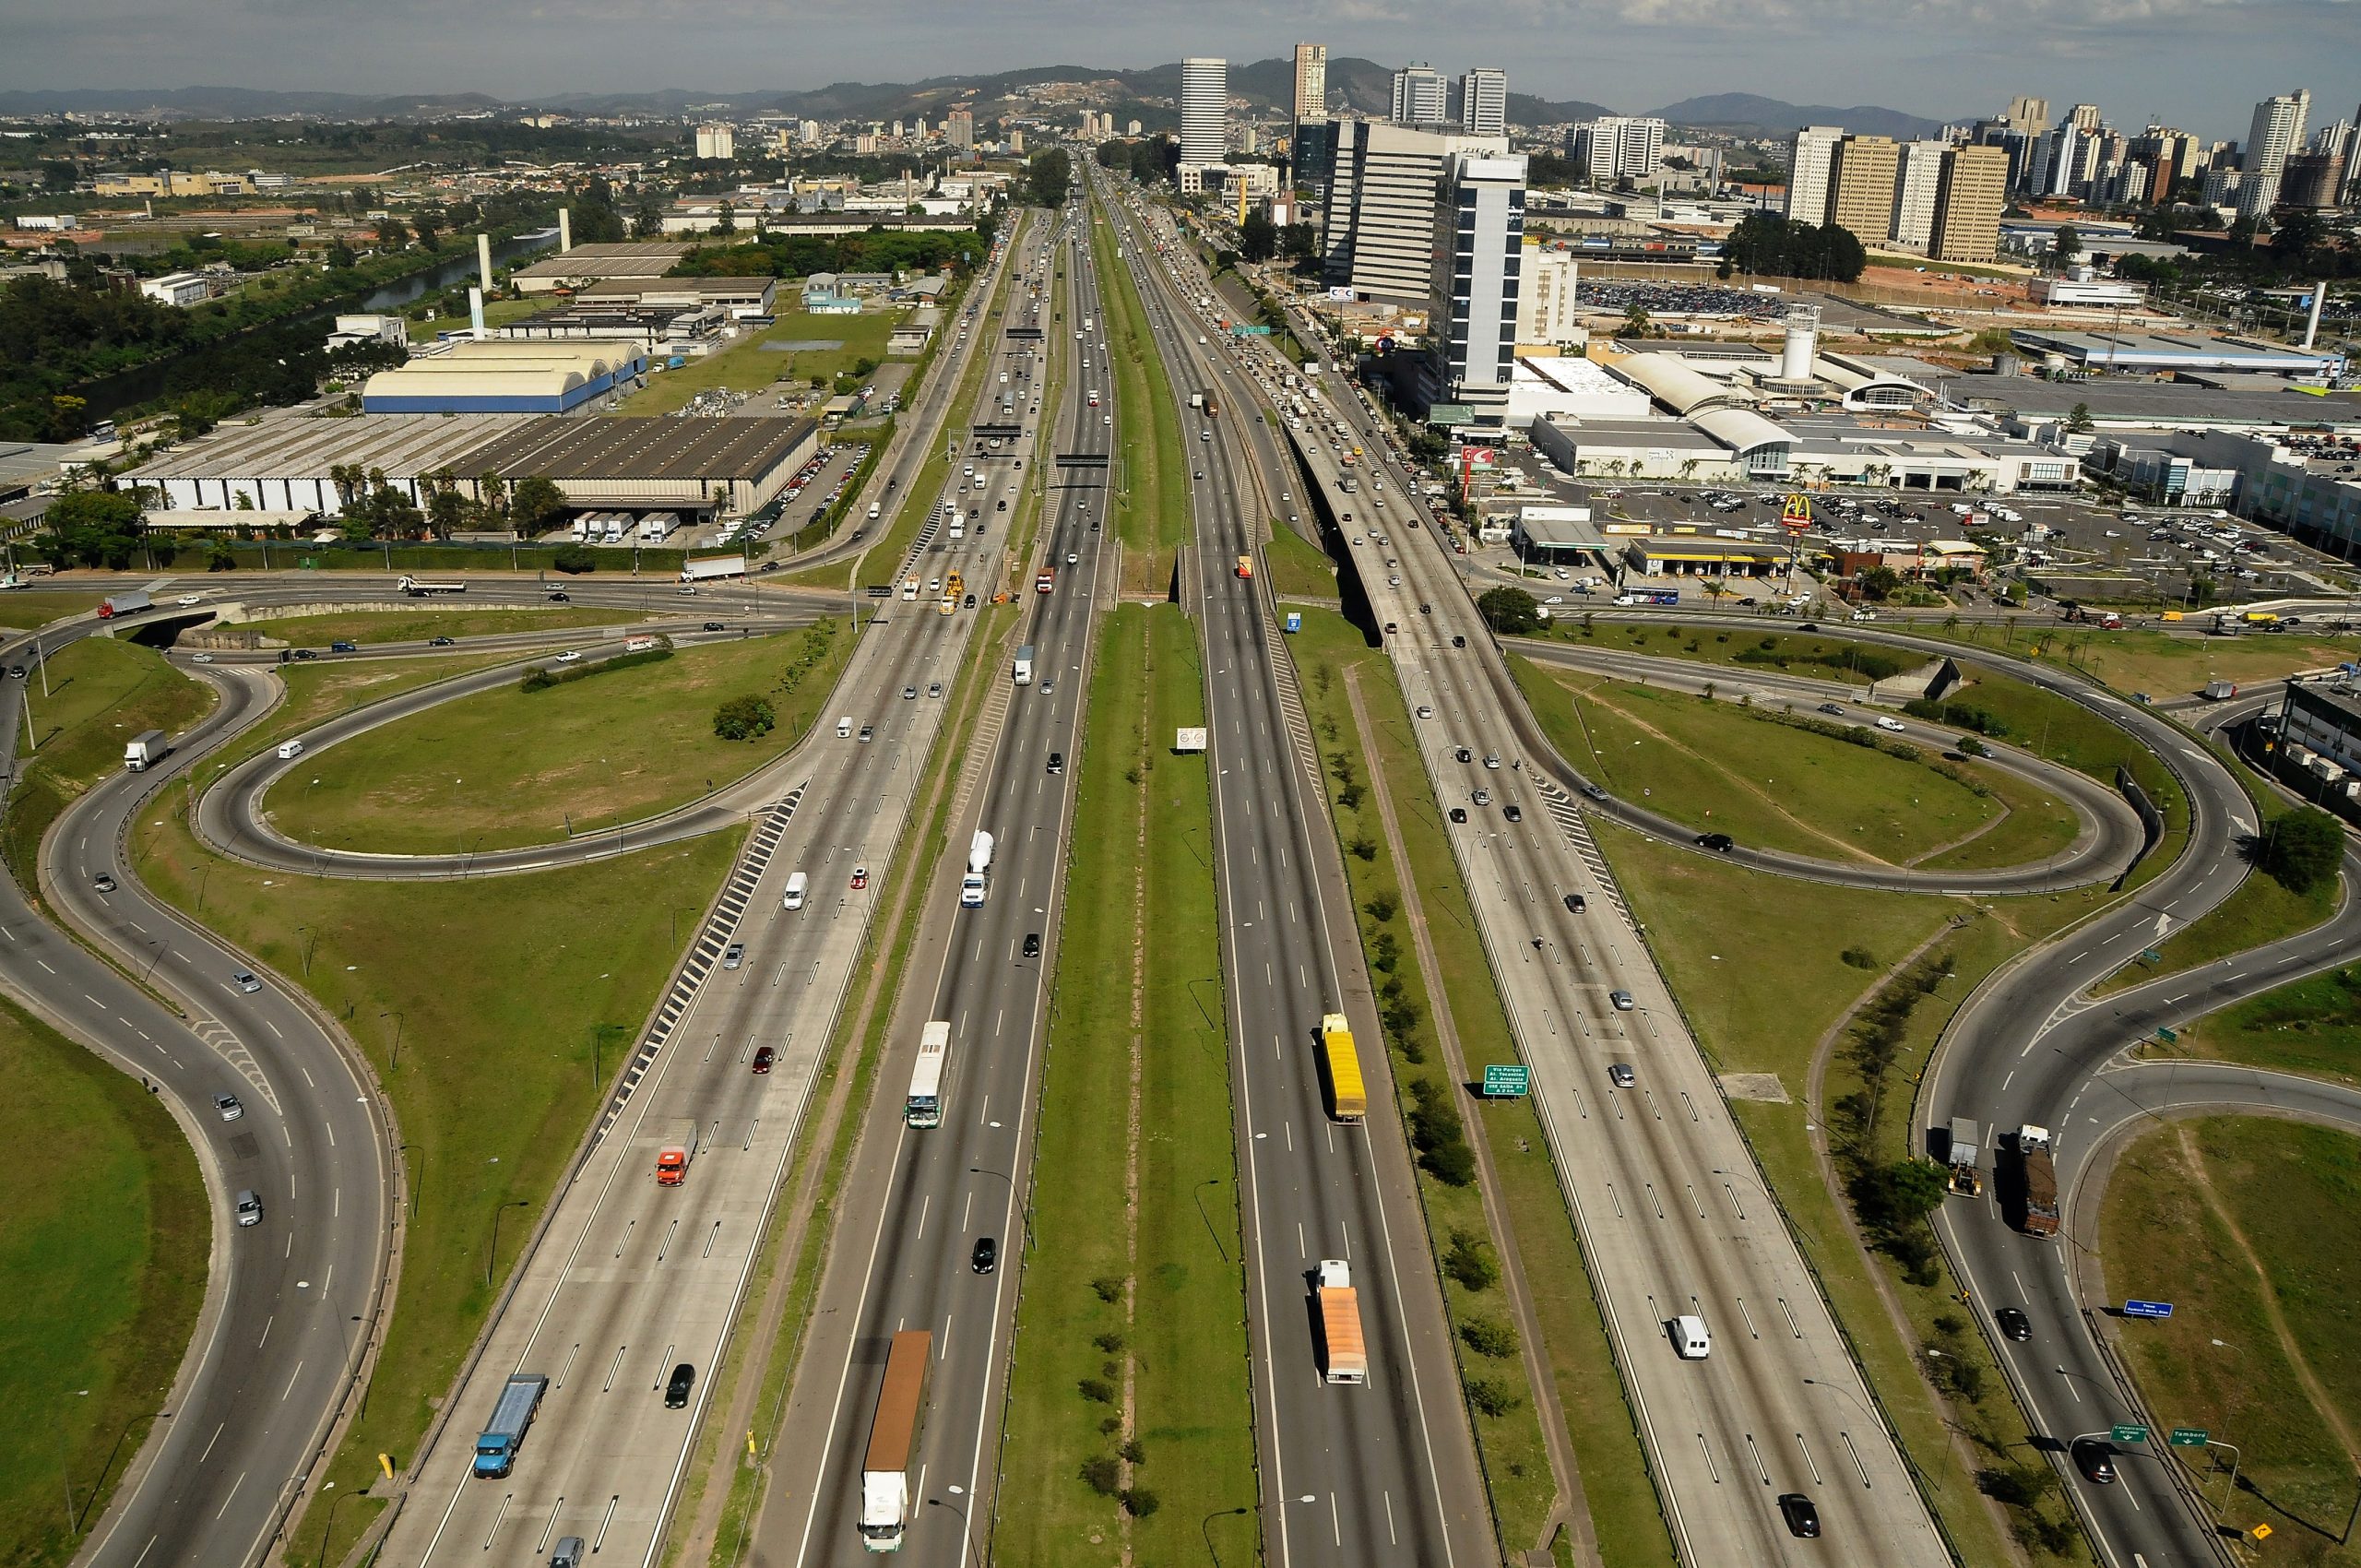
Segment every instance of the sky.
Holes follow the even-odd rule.
[[[670,87],[720,92],[806,89],[838,80],[891,81],[1050,63],[1137,69],[1199,53],[1244,62],[1285,53],[1300,39],[1392,65],[1421,59],[1452,73],[1474,65],[1505,65],[1514,90],[1640,112],[1698,94],[1744,90],[1798,102],[1882,105],[1943,120],[1995,113],[2016,93],[2098,104],[2114,125],[2135,127],[2153,116],[2205,137],[2243,138],[2257,99],[2306,86],[2314,93],[2313,124],[2352,117],[2361,98],[2361,0],[1313,0],[1289,6],[1234,0],[1115,6],[1099,0],[868,0],[857,6],[791,5],[777,0],[0,0],[0,89],[231,87],[393,93],[477,91],[504,99]]]

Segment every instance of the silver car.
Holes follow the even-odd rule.
[[[1609,999],[1612,1005],[1618,1011],[1632,1011],[1635,1005],[1630,992],[1619,989],[1609,992]]]

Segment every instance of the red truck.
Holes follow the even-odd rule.
[[[1053,591],[1055,584],[1055,573],[1052,567],[1044,566],[1038,572],[1035,580],[1035,590],[1040,594],[1048,594]]]

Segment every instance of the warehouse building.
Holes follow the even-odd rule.
[[[531,263],[510,273],[510,280],[521,293],[532,294],[580,290],[603,281],[652,279],[667,276],[691,247],[685,243],[632,242],[579,245],[560,255]]]
[[[635,347],[647,355],[703,355],[720,344],[730,325],[729,313],[718,307],[647,307],[578,303],[494,327],[495,337],[511,339],[546,341],[599,341]]]
[[[773,315],[777,279],[766,277],[680,277],[611,279],[588,284],[576,291],[576,302],[586,305],[633,308],[719,308],[737,319]]]
[[[2328,350],[2306,350],[2266,341],[2193,334],[2057,330],[2016,327],[2010,334],[2026,353],[2095,373],[2143,374],[2240,371],[2318,381],[2341,377],[2346,369],[2343,355]]]
[[[564,414],[578,410],[611,393],[634,389],[645,380],[648,362],[645,351],[627,343],[604,341],[540,341],[504,338],[455,341],[447,352],[417,358],[401,366],[375,373],[365,384],[362,395],[364,413],[516,413]]]
[[[159,493],[163,507],[182,511],[234,511],[243,507],[332,515],[344,504],[331,474],[348,466],[385,474],[387,485],[423,505],[430,476],[448,475],[460,494],[480,499],[480,478],[489,472],[509,484],[528,476],[549,479],[579,508],[673,513],[703,518],[745,515],[774,500],[817,447],[817,429],[810,420],[734,417],[572,418],[489,414],[366,414],[337,421],[285,414],[230,426],[151,459],[126,477]]]

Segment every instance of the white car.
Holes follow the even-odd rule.
[[[201,595],[194,594],[180,596],[175,601],[178,605],[184,607],[196,605],[202,602]]]
[[[564,663],[569,663],[578,661],[584,657],[579,650],[569,650],[557,656],[555,662]]]
[[[1898,720],[1888,716],[1878,716],[1873,722],[1879,730],[1896,733],[1904,732],[1905,726]]]

